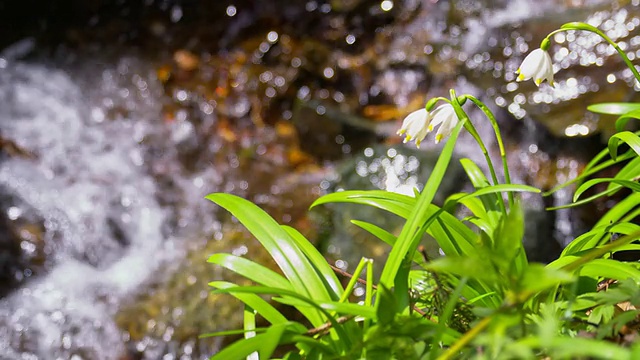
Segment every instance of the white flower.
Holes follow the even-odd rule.
[[[517,81],[527,80],[533,78],[535,84],[539,86],[544,80],[547,80],[551,86],[554,86],[552,61],[550,56],[547,51],[537,48],[528,55],[525,58],[521,65],[516,72],[518,76]]]
[[[435,137],[435,142],[437,145],[440,141],[449,136],[457,124],[458,122],[458,118],[453,107],[450,103],[446,103],[436,108],[431,114],[433,119],[428,126],[427,133],[432,132],[436,126],[440,125]]]
[[[430,121],[431,121],[432,116],[424,107],[411,113],[405,118],[401,127],[396,134],[401,135],[405,135],[404,143],[415,140],[416,145],[419,149],[420,144],[427,134]]]

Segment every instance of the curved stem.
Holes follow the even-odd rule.
[[[452,358],[465,346],[490,324],[493,318],[492,316],[487,316],[478,323],[472,329],[467,332],[455,343],[440,356],[439,355],[438,360],[447,360]]]
[[[493,185],[497,185],[498,181],[497,176],[488,151],[476,129],[470,121],[466,121],[464,124],[465,129],[471,134],[478,144],[487,162],[490,172],[493,183]],[[458,98],[455,96],[455,92],[452,88],[451,93],[451,103],[459,119],[465,118],[469,118],[465,111],[462,108]],[[498,194],[498,203],[502,212],[506,217],[506,208],[502,199]]]
[[[509,172],[505,149],[497,121],[493,113],[485,104],[475,97],[471,95],[467,95],[467,98],[473,102],[476,106],[482,110],[489,120],[491,124],[495,134],[497,141],[503,165],[503,170],[506,184],[511,184],[510,174]],[[509,206],[512,207],[514,203],[514,196],[512,192],[508,192]]]
[[[571,30],[579,30],[588,31],[596,34],[602,38],[611,45],[612,45],[622,58],[625,63],[632,72],[637,82],[640,84],[640,74],[633,64],[622,49],[609,37],[599,29],[591,25],[585,23],[579,22],[572,22],[561,25],[561,28],[550,33],[542,42],[549,41],[550,37],[557,33],[564,31]]]
[[[442,101],[449,102],[449,99],[448,99],[444,97],[434,97],[436,98],[432,98],[425,104],[425,108],[427,111],[431,111],[437,102]]]

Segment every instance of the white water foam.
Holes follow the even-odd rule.
[[[100,107],[93,104],[96,92],[113,90],[108,76],[79,82],[67,72],[46,66],[5,61],[5,67],[0,70],[0,130],[2,136],[35,153],[36,160],[14,156],[0,163],[0,185],[21,199],[44,218],[45,241],[56,243],[50,255],[56,263],[51,270],[0,301],[0,350],[0,359],[116,359],[125,353],[122,336],[111,317],[118,301],[142,283],[158,266],[168,242],[161,229],[167,214],[154,198],[158,190],[152,178],[146,174],[141,146],[135,133],[136,123],[145,120],[132,117],[151,112],[151,116],[159,115],[159,106],[150,99],[145,108],[115,120],[105,119]]]

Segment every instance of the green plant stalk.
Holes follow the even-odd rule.
[[[562,267],[561,269],[567,271],[572,271],[577,269],[581,266],[612,251],[622,246],[626,245],[639,238],[640,238],[640,231],[637,231],[622,237],[612,242],[601,247],[594,248],[574,261]]]
[[[607,160],[600,164],[596,166],[591,167],[591,161],[586,167],[587,171],[584,171],[581,175],[562,184],[558,185],[550,190],[541,194],[545,197],[550,195],[557,191],[562,189],[572,184],[579,182],[585,178],[586,176],[591,175],[611,166],[616,164],[630,159],[637,155],[631,151],[626,153],[617,157],[617,160]]]
[[[559,29],[552,32],[547,35],[541,44],[541,48],[543,48],[544,44],[548,44],[551,37],[557,33],[569,30],[579,30],[591,32],[596,34],[602,38],[608,43],[614,47],[614,48],[619,54],[627,66],[632,72],[638,83],[640,83],[640,74],[633,64],[622,49],[609,37],[599,29],[591,25],[581,22],[570,22],[562,25]]]
[[[347,301],[350,295],[353,291],[358,280],[360,275],[364,269],[369,263],[369,259],[363,257],[358,264],[351,277],[351,278],[339,300],[342,303]]]
[[[424,225],[425,219],[432,201],[435,195],[450,161],[452,156],[454,147],[463,126],[468,119],[463,112],[463,118],[459,117],[460,121],[453,131],[436,163],[435,167],[418,198],[416,204],[402,229],[395,244],[392,248],[381,275],[380,284],[391,289],[394,285],[395,278],[404,258],[409,255],[412,258],[420,239],[420,234],[419,229]],[[458,108],[461,106],[456,102]]]
[[[494,115],[490,109],[481,101],[475,97],[471,95],[465,95],[470,100],[479,108],[483,111],[485,115],[489,120],[494,131],[497,141],[503,166],[503,170],[505,179],[505,183],[511,184],[511,180],[507,160],[506,153],[503,142],[500,130],[496,119]],[[509,205],[512,207],[514,203],[514,197],[512,192],[508,192]]]
[[[490,172],[493,183],[493,185],[497,185],[498,181],[497,176],[488,151],[477,131],[471,122],[467,121],[465,124],[465,128],[474,138],[478,144],[487,162]],[[506,216],[506,208],[500,194],[494,194],[498,199],[498,204],[503,215]]]
[[[256,336],[256,311],[247,305],[245,303],[244,312],[244,327],[245,331],[244,336],[245,339],[249,339]],[[253,352],[247,356],[246,360],[259,360],[258,352]]]
[[[366,271],[366,280],[365,291],[365,306],[373,306],[373,290],[374,292],[373,285],[374,280],[373,271],[373,259],[368,259],[368,265]],[[370,323],[370,319],[366,318],[364,322],[363,327],[363,333],[366,333],[369,327]]]
[[[464,334],[461,338],[442,354],[436,360],[446,360],[450,359],[456,355],[459,351],[471,341],[481,332],[489,325],[493,318],[493,316],[487,316],[478,323],[470,330]]]

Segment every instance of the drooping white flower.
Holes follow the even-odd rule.
[[[546,79],[551,86],[554,86],[552,59],[546,50],[540,48],[536,49],[526,56],[520,67],[516,70],[517,77],[517,81],[527,80],[533,77],[534,83],[538,86]]]
[[[415,140],[416,145],[419,149],[420,144],[427,134],[430,121],[431,121],[432,116],[424,107],[411,113],[405,118],[401,127],[397,132],[398,135],[405,135],[404,143]]]
[[[446,103],[437,107],[431,114],[433,120],[429,124],[427,129],[427,133],[432,132],[436,126],[440,125],[435,137],[435,143],[438,144],[442,140],[449,136],[459,121],[457,116],[453,107],[450,103]]]

